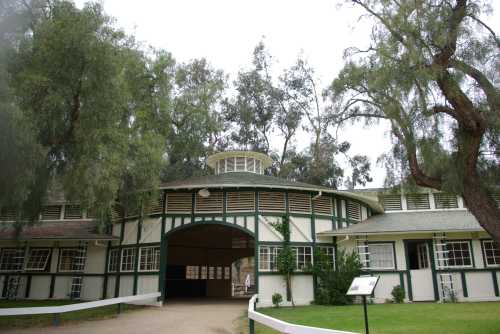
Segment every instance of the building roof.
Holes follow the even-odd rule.
[[[13,227],[12,223],[0,223],[0,240],[47,240],[51,239],[64,240],[113,240],[118,238],[108,234],[98,232],[98,222],[87,220],[67,220],[65,221],[42,221],[30,226],[23,227],[19,235],[17,237],[15,228]]]
[[[291,181],[281,178],[245,172],[233,172],[216,175],[211,175],[191,178],[164,183],[160,187],[160,189],[179,190],[184,190],[210,188],[258,188],[281,189],[287,189],[326,193],[335,194],[360,201],[366,204],[375,212],[382,213],[383,209],[378,201],[372,198],[356,193],[335,190],[331,188],[299,182]]]
[[[343,229],[322,232],[317,234],[323,236],[367,235],[378,234],[400,234],[430,232],[474,232],[483,230],[473,215],[468,210],[444,210],[442,211],[404,212],[382,214],[373,216],[362,222]]]

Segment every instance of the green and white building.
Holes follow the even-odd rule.
[[[338,248],[358,251],[365,271],[381,277],[373,297],[376,303],[391,298],[391,290],[398,285],[404,287],[407,301],[438,301],[454,296],[463,301],[500,300],[498,282],[500,278],[500,251],[464,206],[460,197],[428,190],[412,194],[385,194],[383,190],[365,191],[341,191],[264,175],[264,170],[271,165],[271,158],[259,153],[235,151],[215,154],[208,159],[213,175],[169,182],[161,186],[159,199],[136,210],[118,205],[111,231],[99,232],[97,221],[76,204],[66,202],[64,197],[49,196],[50,200],[43,209],[40,222],[17,233],[13,226],[14,213],[6,209],[2,210],[0,220],[0,290],[2,298],[57,299],[69,298],[90,300],[162,291],[162,301],[179,297],[230,297],[234,295],[235,285],[244,275],[236,274],[235,262],[246,258],[245,264],[255,264],[248,272],[251,282],[250,292],[258,292],[260,305],[270,305],[272,293],[286,294],[283,278],[276,272],[276,257],[282,242],[281,235],[270,225],[285,215],[289,217],[292,245],[295,250],[297,267],[292,283],[294,299],[297,304],[309,304],[313,299],[317,279],[306,270],[313,261],[315,250],[320,248],[330,257],[333,266]]]

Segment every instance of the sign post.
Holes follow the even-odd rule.
[[[367,312],[367,308],[366,297],[372,294],[379,280],[379,276],[362,276],[354,278],[352,282],[346,294],[346,295],[357,296],[362,296],[363,302],[364,315],[365,325],[365,333],[369,334],[368,317]]]

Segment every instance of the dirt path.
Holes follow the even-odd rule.
[[[143,310],[129,312],[112,319],[90,321],[53,327],[36,328],[2,331],[3,334],[76,334],[80,333],[85,334],[183,334],[234,334],[238,326],[238,318],[242,316],[247,306],[247,300],[233,300],[221,301],[201,300],[199,301],[173,301],[162,307],[149,307]]]

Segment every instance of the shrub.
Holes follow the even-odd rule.
[[[396,303],[403,303],[404,301],[405,296],[405,292],[403,288],[399,285],[396,286],[395,285],[391,293],[391,294],[393,298],[393,302]]]
[[[354,252],[348,253],[341,249],[337,253],[335,269],[331,264],[322,250],[316,248],[313,270],[317,277],[318,281],[315,297],[315,304],[332,305],[344,305],[353,303],[353,296],[346,296],[346,293],[353,279],[361,274],[361,264],[359,260],[358,254]]]
[[[277,308],[279,307],[283,300],[282,295],[279,293],[274,293],[272,296],[272,301],[273,305]]]

